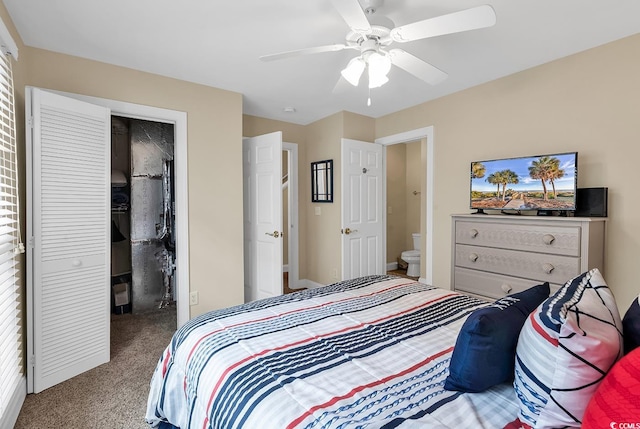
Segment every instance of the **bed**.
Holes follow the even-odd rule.
[[[409,428],[418,427],[441,428],[502,428],[518,414],[513,383],[499,384],[479,393],[444,390],[444,385],[458,332],[469,314],[490,304],[479,299],[394,276],[369,276],[211,312],[193,319],[177,331],[159,361],[152,378],[146,418],[150,427],[169,428]]]

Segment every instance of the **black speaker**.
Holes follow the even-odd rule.
[[[607,217],[608,187],[599,187],[597,188],[578,188],[576,196],[576,210],[574,215],[580,217]]]

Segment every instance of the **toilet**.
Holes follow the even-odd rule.
[[[413,277],[420,277],[420,256],[421,254],[420,249],[421,245],[420,240],[420,233],[412,233],[413,245],[413,250],[408,250],[401,253],[401,259],[407,262],[408,266],[407,271],[407,275]]]

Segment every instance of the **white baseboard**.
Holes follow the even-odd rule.
[[[282,271],[285,272],[289,272],[289,266],[288,264],[284,264],[282,268]]]
[[[306,279],[299,279],[298,284],[296,289],[301,289],[305,288],[310,289],[317,288],[325,286],[326,285],[322,284]]]
[[[9,402],[0,417],[0,428],[13,428],[18,418],[22,406],[26,397],[26,378],[23,376],[10,398]]]
[[[428,285],[426,278],[422,277],[421,276],[418,280],[419,283],[426,284]]]
[[[389,271],[397,270],[398,269],[398,265],[397,261],[395,262],[388,262],[386,266],[386,270]]]

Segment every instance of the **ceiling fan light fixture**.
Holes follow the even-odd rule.
[[[346,68],[341,71],[341,75],[353,86],[358,86],[360,78],[363,73],[366,66],[364,61],[361,57],[358,57],[351,59]]]
[[[381,86],[388,82],[389,80],[387,76],[391,68],[391,60],[387,54],[383,54],[378,52],[374,52],[367,57],[369,82],[369,88],[376,88]]]

